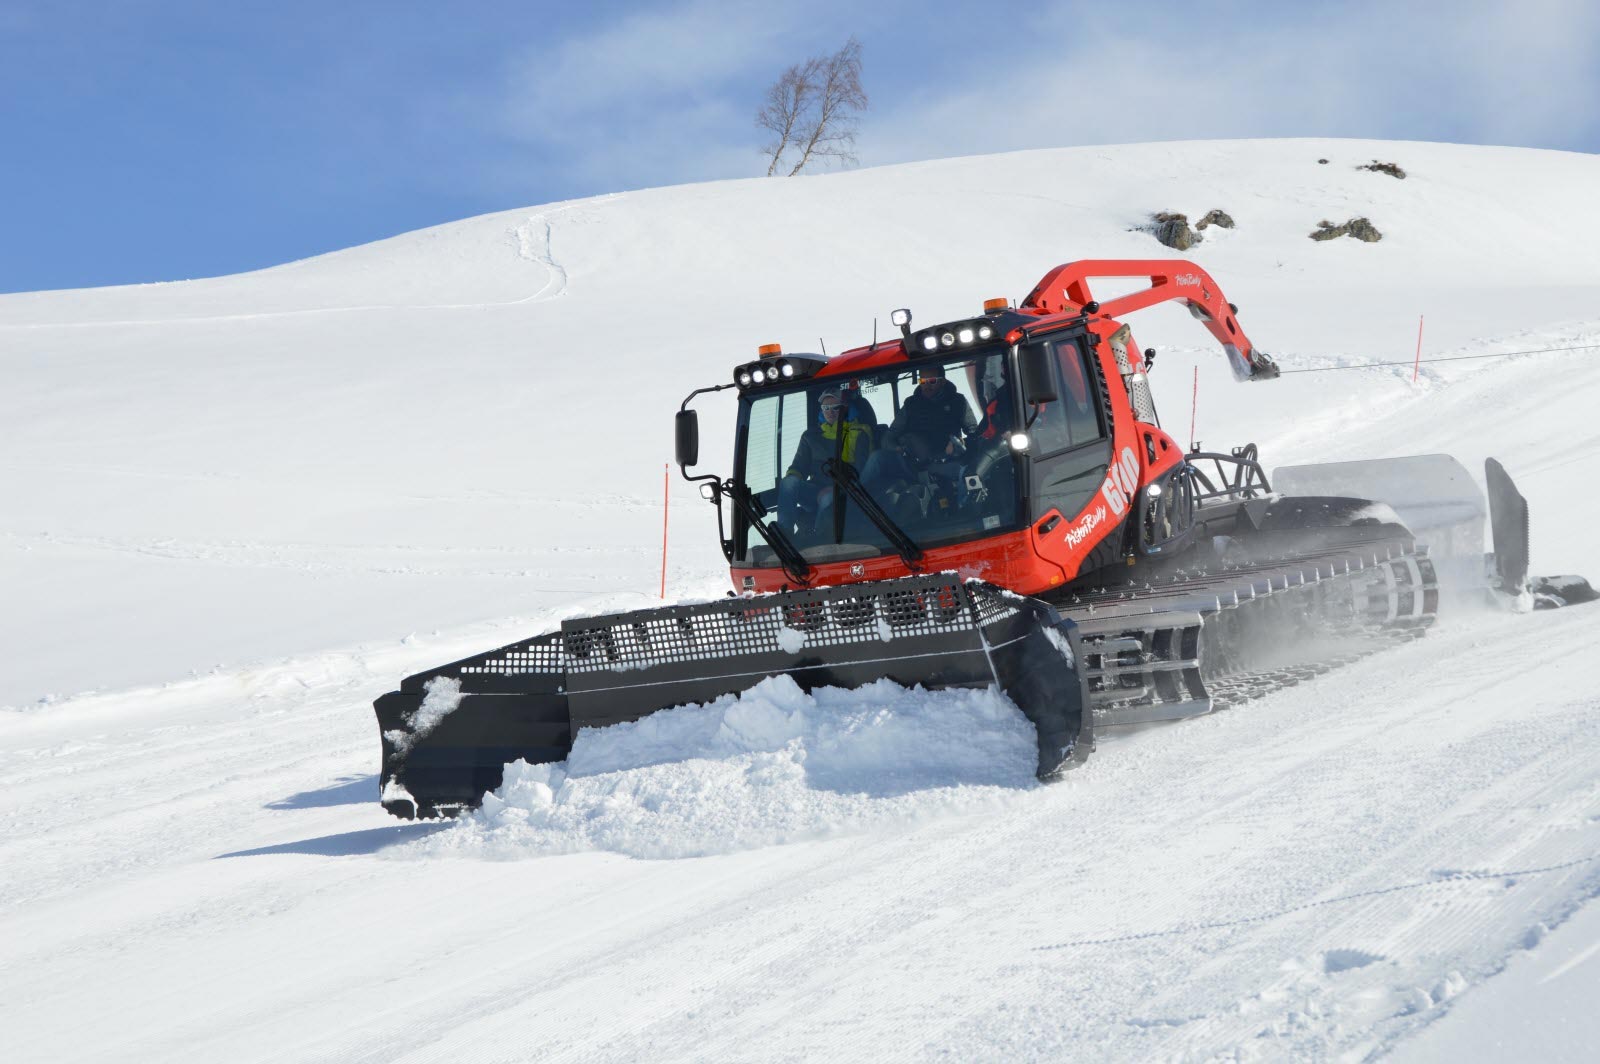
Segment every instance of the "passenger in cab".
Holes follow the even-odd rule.
[[[833,504],[834,484],[825,471],[825,462],[837,456],[847,463],[861,468],[873,449],[873,428],[847,408],[839,390],[830,388],[822,393],[819,400],[818,422],[803,433],[786,474],[779,483],[778,518],[784,530],[805,532],[822,525]]]
[[[1001,360],[994,358],[989,360],[977,390],[984,402],[983,413],[975,432],[977,438],[987,443],[1002,441],[1014,428],[1014,405]]]

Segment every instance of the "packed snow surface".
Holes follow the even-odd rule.
[[[7,1061],[312,1061],[958,1059],[1588,1059],[1600,986],[1600,696],[1591,662],[1600,610],[1448,613],[1427,637],[1230,712],[1110,738],[1060,785],[1034,783],[1032,729],[992,692],[799,691],[788,681],[579,737],[565,764],[515,767],[480,812],[445,825],[392,821],[377,804],[379,741],[369,703],[406,675],[546,631],[564,616],[657,604],[663,476],[677,401],[769,343],[838,353],[909,305],[922,325],[971,315],[989,295],[1023,296],[1051,266],[1076,258],[1171,258],[1144,229],[1153,211],[1224,209],[1238,221],[1189,252],[1239,306],[1242,326],[1287,371],[1279,381],[1238,385],[1204,331],[1173,306],[1132,318],[1137,343],[1159,349],[1151,386],[1169,432],[1213,450],[1255,441],[1268,465],[1453,453],[1481,484],[1482,459],[1499,457],[1531,504],[1535,570],[1595,575],[1600,500],[1582,478],[1600,456],[1600,247],[1576,227],[1600,182],[1593,155],[1425,144],[1306,140],[1088,147],[926,163],[805,180],[728,182],[607,196],[488,215],[257,273],[177,284],[0,296],[0,613],[0,1013]],[[727,586],[709,506],[672,473],[668,598],[714,598]],[[701,396],[704,470],[727,468],[733,404]],[[1382,242],[1308,240],[1318,221],[1370,217]],[[456,697],[444,684],[431,691],[423,725]],[[1406,180],[1356,168],[1375,159],[1401,164]]]

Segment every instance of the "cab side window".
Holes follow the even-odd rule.
[[[1106,436],[1096,392],[1082,345],[1076,342],[1066,341],[1054,344],[1064,387],[1060,398],[1064,411],[1072,446],[1077,446]]]
[[[1077,341],[1065,340],[1050,344],[1057,373],[1057,400],[1040,406],[1030,432],[1038,455],[1045,456],[1079,446],[1102,438],[1104,433],[1094,389],[1082,347]]]

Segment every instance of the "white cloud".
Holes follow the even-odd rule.
[[[490,93],[451,108],[487,124],[505,147],[503,180],[485,171],[485,182],[524,189],[553,179],[563,195],[757,174],[763,169],[753,115],[762,89],[788,63],[837,46],[856,26],[868,48],[867,83],[875,104],[861,123],[860,155],[865,165],[1037,147],[1174,139],[1316,136],[1449,140],[1582,148],[1600,142],[1600,5],[1593,0],[1529,0],[1525,4],[1361,1],[1306,8],[1254,0],[1128,3],[1113,7],[1075,2],[1000,7],[988,14],[961,0],[893,13],[852,8],[849,0],[820,0],[810,6],[685,0],[661,10],[634,10],[574,35],[524,45],[495,77]]]
[[[503,133],[542,151],[562,151],[569,175],[604,183],[653,184],[759,173],[754,115],[755,97],[742,83],[761,80],[776,56],[796,50],[784,42],[800,32],[803,13],[797,8],[762,8],[720,0],[691,0],[667,10],[634,12],[594,31],[522,52],[505,75],[497,124]],[[786,63],[807,54],[802,44]]]
[[[506,122],[514,129],[522,128],[539,136],[563,127],[560,114],[569,108],[584,111],[645,106],[658,102],[658,94],[703,91],[748,67],[752,51],[778,36],[770,19],[754,17],[746,8],[714,0],[695,0],[667,11],[636,12],[592,32],[561,41],[553,48],[535,45],[515,60],[507,74]]]
[[[930,90],[877,112],[863,138],[863,161],[871,163],[1070,144],[1221,137],[1351,136],[1478,141],[1551,146],[1592,142],[1600,130],[1593,112],[1600,67],[1600,7],[1587,0],[1543,0],[1512,9],[1498,4],[1404,5],[1365,3],[1323,8],[1286,22],[1280,14],[1233,9],[1228,19],[1195,19],[1177,33],[1161,22],[1119,26],[1112,19],[1085,19],[1077,9],[1062,9],[1037,32],[1015,38],[1004,67],[968,67],[961,81],[929,80]]]

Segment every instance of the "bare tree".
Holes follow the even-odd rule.
[[[846,166],[858,162],[854,151],[859,112],[866,110],[869,102],[860,82],[862,64],[860,43],[852,36],[838,51],[830,55],[813,57],[789,68],[767,91],[765,103],[756,115],[757,126],[770,132],[775,138],[761,150],[769,159],[768,177],[780,171],[786,153],[792,149],[798,156],[787,176],[794,176],[814,160],[833,157]]]
[[[764,106],[759,110],[756,119],[757,126],[767,130],[776,137],[761,150],[769,159],[768,176],[774,176],[785,152],[790,146],[806,114],[810,109],[815,89],[814,79],[819,61],[814,58],[801,65],[792,66],[768,89]]]

